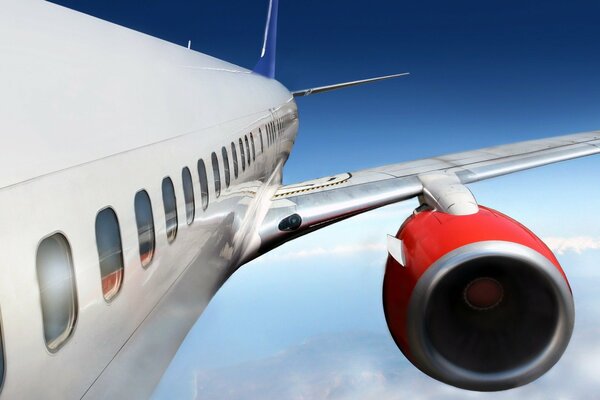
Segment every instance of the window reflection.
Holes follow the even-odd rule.
[[[117,216],[111,208],[106,208],[97,214],[95,228],[97,248],[99,256],[99,263],[101,275],[101,281],[104,298],[108,301],[112,299],[117,294],[120,289],[123,277],[123,260],[121,238]]]
[[[155,232],[153,215],[151,202],[148,193],[144,190],[140,190],[135,196],[134,205],[138,235],[140,259],[143,267],[147,267],[152,260],[155,249]]]
[[[169,243],[173,242],[176,238],[178,226],[178,219],[176,205],[176,198],[174,188],[172,181],[169,177],[165,177],[162,182],[162,192],[165,215],[166,223],[166,232]]]
[[[72,263],[71,249],[66,238],[62,234],[58,233],[43,240],[38,247],[36,258],[36,266],[40,295],[45,342],[51,352],[57,351],[60,347],[72,333],[76,318],[76,310],[77,304],[74,273]]]

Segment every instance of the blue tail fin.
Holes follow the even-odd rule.
[[[270,0],[268,16],[266,25],[263,45],[260,58],[253,71],[266,77],[273,79],[275,75],[276,44],[277,34],[278,6],[278,0]]]

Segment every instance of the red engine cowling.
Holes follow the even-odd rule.
[[[398,346],[412,363],[433,378],[464,389],[483,391],[505,390],[531,382],[549,370],[558,360],[568,345],[574,324],[574,308],[572,294],[566,278],[557,260],[544,243],[525,227],[505,215],[481,206],[478,214],[457,216],[429,210],[416,213],[405,221],[395,238],[402,240],[403,265],[391,256],[388,257],[383,288],[384,309],[389,329]]]

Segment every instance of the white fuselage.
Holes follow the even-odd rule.
[[[298,126],[296,107],[290,92],[278,83],[214,58],[42,1],[3,1],[0,22],[0,132],[2,136],[0,192],[2,259],[0,266],[0,309],[5,373],[0,398],[145,398],[151,393],[184,337],[220,286],[256,250],[256,223],[265,213],[295,139]],[[53,353],[46,347],[35,255],[41,240],[60,231],[70,245],[77,301],[75,325],[62,346]],[[110,206],[118,216],[125,271],[120,291],[109,303],[104,299],[94,224],[99,211]],[[140,189],[148,191],[152,204],[156,242],[155,257],[145,269],[141,264],[133,198]],[[161,182],[166,176],[172,179],[177,200],[178,232],[172,244],[167,241]],[[191,170],[195,200],[195,218],[187,224],[182,181],[182,168]],[[203,210],[197,163],[202,158],[208,175],[208,207]],[[211,153],[217,154],[222,190],[216,196]],[[231,184],[226,187],[223,146],[228,153]],[[255,139],[249,162],[244,138]],[[232,142],[236,148],[238,177],[234,173]],[[242,169],[240,138],[246,160]],[[276,130],[265,128],[274,121]]]

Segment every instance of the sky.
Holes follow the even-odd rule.
[[[596,1],[486,1],[401,1],[281,0],[276,78],[292,90],[399,72],[411,72],[410,77],[299,99],[300,129],[296,145],[285,169],[284,181],[291,183],[342,172],[517,141],[600,129],[600,4]],[[284,399],[325,398],[329,399],[488,398],[576,399],[598,394],[600,387],[600,295],[596,288],[600,272],[600,216],[597,211],[600,194],[600,157],[591,157],[469,185],[479,202],[512,216],[540,235],[556,252],[569,277],[574,293],[577,313],[575,333],[565,356],[546,376],[523,388],[496,394],[466,392],[436,382],[416,370],[397,349],[388,333],[381,305],[381,287],[386,255],[385,236],[396,231],[417,203],[408,201],[350,219],[289,243],[242,267],[221,289],[191,331],[154,394],[155,399]],[[184,46],[191,40],[193,49],[250,68],[256,63],[261,46],[267,7],[266,1],[95,0],[55,2]]]

